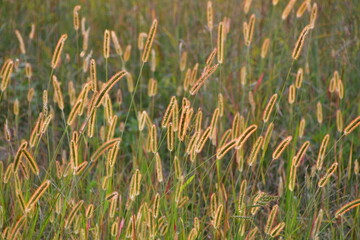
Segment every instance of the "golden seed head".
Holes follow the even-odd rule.
[[[299,136],[300,138],[304,136],[304,133],[306,121],[304,118],[302,118],[299,125]]]
[[[14,63],[13,60],[9,59],[7,59],[3,65],[2,67],[0,76],[2,77],[1,86],[1,91],[4,92],[9,84],[12,72],[13,72]]]
[[[245,0],[244,3],[244,8],[243,9],[245,14],[247,14],[249,11],[251,6],[252,0]]]
[[[294,191],[296,181],[297,169],[296,164],[294,164],[295,158],[295,156],[292,160],[291,166],[290,168],[290,172],[289,179],[288,188],[290,191]]]
[[[74,28],[77,32],[79,30],[80,24],[79,15],[78,11],[82,8],[81,7],[80,5],[76,5],[73,10],[73,22]]]
[[[265,228],[264,232],[267,234],[269,234],[271,229],[272,229],[273,224],[275,219],[278,212],[278,205],[275,205],[270,212],[268,216],[268,217]]]
[[[265,124],[269,119],[272,112],[274,106],[277,100],[278,95],[276,92],[270,99],[263,113],[263,120]]]
[[[218,28],[218,32],[217,47],[218,51],[217,52],[217,59],[219,64],[223,63],[224,55],[224,48],[225,34],[225,30],[223,24],[223,22],[220,22]]]
[[[244,86],[246,84],[246,80],[247,74],[246,67],[245,65],[241,67],[240,72],[240,81],[242,86]]]
[[[255,14],[252,14],[249,20],[249,24],[245,23],[243,27],[244,27],[245,41],[245,45],[249,47],[252,41],[254,30],[255,22],[256,18]]]
[[[104,32],[103,47],[103,55],[105,59],[109,58],[110,52],[110,31],[106,29]]]
[[[19,114],[19,102],[17,98],[14,102],[13,111],[15,116],[18,116]]]
[[[207,4],[207,24],[209,31],[212,31],[213,27],[213,14],[212,1],[208,1]]]
[[[338,132],[342,132],[343,130],[343,118],[341,110],[338,109],[336,112],[336,124]]]
[[[301,87],[303,79],[303,68],[299,68],[297,72],[295,84],[296,88],[299,89]]]
[[[187,62],[187,52],[185,51],[183,51],[181,55],[180,62],[180,71],[183,72],[185,70]]]
[[[320,122],[320,125],[323,121],[323,113],[322,106],[321,102],[317,102],[317,110],[316,112],[317,116],[317,120],[319,124]]]
[[[43,112],[44,116],[47,116],[48,114],[48,92],[49,91],[45,90],[44,89],[42,98],[43,102]]]
[[[30,212],[31,210],[41,197],[46,191],[50,185],[50,180],[46,180],[40,185],[30,198],[26,205],[25,212]]]
[[[352,132],[360,125],[360,116],[358,116],[345,127],[344,132],[345,135],[349,135]]]
[[[270,236],[273,238],[277,237],[282,232],[285,227],[285,222],[281,222],[272,229],[270,231]]]
[[[58,66],[59,60],[61,56],[62,51],[66,40],[68,37],[68,35],[67,34],[63,34],[58,41],[58,42],[55,48],[52,59],[51,63],[51,67],[54,69]]]
[[[317,14],[318,10],[317,3],[314,3],[311,10],[310,23],[311,27],[313,28],[315,27],[315,23],[317,18]]]
[[[262,45],[261,54],[261,58],[264,58],[262,59],[266,58],[268,51],[270,43],[270,39],[268,38],[266,38],[263,43]]]
[[[151,72],[155,72],[156,68],[156,53],[154,49],[152,49],[151,52],[151,59],[150,68]]]
[[[287,5],[283,11],[282,16],[281,15],[282,20],[283,20],[287,19],[288,15],[289,15],[293,8],[295,3],[296,3],[296,0],[290,0]],[[273,5],[276,5],[278,1],[279,0],[277,0],[276,4],[274,4],[274,0],[273,1]]]
[[[251,166],[256,162],[257,156],[260,149],[262,145],[263,141],[263,136],[260,136],[256,141],[253,146],[251,150],[250,157],[249,155],[248,161],[248,165]]]
[[[157,19],[154,19],[151,27],[147,36],[147,38],[146,42],[142,56],[142,62],[147,62],[151,51],[154,39],[156,34],[158,22]]]
[[[308,6],[308,2],[306,1],[304,1],[300,6],[297,11],[296,13],[296,17],[298,18],[302,17],[302,16],[306,10]]]
[[[130,59],[132,46],[130,44],[126,46],[124,54],[124,61],[126,62]]]
[[[82,35],[85,35],[86,29],[86,19],[87,18],[83,17],[81,19],[81,31]]]
[[[291,84],[289,88],[289,92],[288,99],[289,104],[293,104],[295,102],[296,94],[296,89],[294,84]]]
[[[304,142],[294,157],[293,161],[293,165],[294,163],[297,168],[300,165],[301,161],[305,155],[308,148],[309,148],[310,144],[310,143],[311,142],[307,141],[305,142]]]
[[[274,159],[278,159],[284,151],[286,148],[290,143],[292,139],[292,136],[289,136],[287,137],[277,146],[272,155],[273,160]]]
[[[329,143],[330,135],[328,134],[326,135],[325,135],[320,146],[320,147],[317,159],[316,166],[317,170],[321,170],[325,156],[328,143]]]
[[[29,39],[33,39],[35,35],[35,31],[36,27],[34,23],[32,23],[31,26],[31,30],[29,34]]]
[[[325,175],[318,181],[318,187],[322,188],[329,182],[330,178],[334,173],[337,170],[338,164],[337,162],[334,162],[326,171]]]
[[[219,204],[216,211],[212,222],[215,229],[218,229],[220,226],[222,218],[223,210],[223,204]]]
[[[237,150],[242,148],[242,147],[247,140],[257,129],[258,128],[256,124],[253,124],[244,130],[240,136],[236,139],[237,141],[236,147],[235,147]]]
[[[155,153],[155,157],[156,171],[157,178],[158,182],[163,182],[163,175],[162,164],[160,156],[158,153]]]
[[[214,48],[207,58],[206,61],[206,66],[210,66],[212,63],[218,50],[216,49],[218,48]],[[195,64],[194,70],[195,68],[196,67],[196,72],[198,68],[198,64],[196,65]],[[191,79],[193,80],[192,83],[196,80],[195,79]],[[193,76],[194,78],[197,76]]]
[[[111,31],[111,38],[114,45],[115,50],[118,55],[121,56],[122,56],[123,53],[122,48],[119,41],[117,36],[115,32],[116,31]]]
[[[338,210],[335,213],[335,218],[342,216],[347,212],[354,208],[358,206],[360,206],[360,198],[357,199],[348,203],[344,205]]]
[[[19,42],[20,47],[20,51],[22,54],[26,54],[25,44],[24,43],[21,33],[17,30],[15,30],[15,33],[17,38]]]
[[[299,56],[301,51],[306,37],[308,33],[311,28],[310,24],[309,26],[308,24],[302,31],[296,43],[292,53],[292,58],[295,60],[297,60]]]
[[[216,64],[212,66],[207,68],[206,71],[204,71],[199,79],[195,82],[190,90],[190,94],[193,95],[194,95],[198,92],[200,88],[211,75],[215,72],[219,65],[220,64]]]
[[[144,46],[144,40],[147,36],[147,33],[143,32],[141,32],[140,34],[139,32],[138,41],[138,48],[139,50],[143,50]]]
[[[152,78],[150,78],[148,85],[148,95],[149,97],[153,97],[157,94],[158,88],[158,83],[156,79]]]

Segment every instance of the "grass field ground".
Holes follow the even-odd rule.
[[[224,1],[125,0],[34,1],[4,0],[0,3],[0,125],[3,130],[0,135],[0,239],[307,239],[360,239],[360,195],[359,190],[360,126],[360,2],[356,0],[258,0]]]

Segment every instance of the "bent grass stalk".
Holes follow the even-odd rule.
[[[360,198],[343,205],[340,209],[338,209],[335,213],[335,217],[337,218],[344,215],[345,213],[358,206],[360,206]]]
[[[51,180],[46,180],[41,184],[33,194],[27,203],[25,209],[25,213],[29,213],[33,208],[37,202],[46,191],[49,187],[51,182],[49,181]]]
[[[146,42],[142,56],[142,61],[143,63],[147,62],[150,54],[154,39],[156,34],[158,22],[157,19],[154,19],[152,23],[151,27],[147,36],[148,36]]]
[[[272,154],[272,158],[275,160],[279,158],[286,148],[290,143],[292,139],[292,136],[289,136],[285,138],[276,148]]]
[[[277,100],[278,96],[279,95],[275,93],[270,99],[267,104],[265,109],[263,113],[263,120],[265,124],[269,119],[272,112],[275,104]]]

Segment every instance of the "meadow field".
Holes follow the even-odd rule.
[[[0,239],[167,239],[184,240],[207,239],[339,239],[360,240],[360,0],[348,0],[85,0],[1,0],[0,8]]]

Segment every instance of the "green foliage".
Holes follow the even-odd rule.
[[[310,22],[310,11],[306,10],[302,17],[296,18],[296,12],[303,1],[297,1],[286,21],[280,17],[288,1],[281,1],[274,7],[271,1],[253,0],[249,12],[244,14],[244,1],[213,1],[213,31],[207,27],[207,1],[175,0],[39,1],[2,0],[0,4],[0,67],[4,66],[7,59],[13,60],[14,66],[8,87],[0,93],[0,125],[3,130],[0,135],[0,239],[187,239],[192,229],[196,229],[197,239],[245,239],[249,233],[255,233],[255,239],[272,239],[264,231],[267,218],[273,205],[278,204],[279,208],[272,229],[283,221],[286,225],[277,237],[285,239],[359,239],[360,207],[354,208],[337,219],[333,214],[347,203],[359,198],[360,128],[346,136],[337,128],[336,111],[341,110],[344,126],[360,115],[359,40],[360,5],[357,0],[329,1],[317,1],[318,13],[315,26],[306,37],[299,59],[294,61],[291,54],[301,31]],[[131,78],[123,77],[108,93],[112,106],[101,105],[96,111],[93,137],[88,136],[88,128],[91,97],[97,94],[90,88],[85,100],[83,115],[79,113],[71,127],[65,122],[85,84],[90,81],[89,59],[94,59],[96,63],[98,89],[117,72],[125,69],[131,77],[134,91],[129,88]],[[199,64],[195,82],[205,70],[207,57],[217,45],[217,27],[221,20],[228,31],[225,37],[224,61],[206,81],[197,94],[192,95],[183,87],[187,70]],[[182,113],[192,108],[193,112],[184,141],[180,141],[175,131],[174,151],[167,150],[167,128],[161,128],[162,118],[172,96],[176,96],[179,106],[179,119]],[[224,115],[219,117],[214,136],[210,136],[201,152],[185,152],[195,132],[195,115],[200,108],[203,114],[202,134],[209,125],[214,111],[218,105],[218,93],[223,95]],[[232,128],[235,113],[241,114],[239,135],[249,125],[256,124],[258,128],[240,150],[232,149],[221,159],[215,159],[223,133]],[[141,32],[147,33],[154,18],[158,19],[158,26],[148,64],[141,61],[142,50],[138,48],[138,37]],[[37,138],[33,147],[30,140],[39,115],[43,110],[43,90],[48,90],[48,109],[53,116],[44,134],[35,131]],[[41,172],[37,177],[29,170],[28,163],[22,154],[19,170],[14,173],[11,167],[19,147],[24,140],[28,141],[27,149],[34,158]],[[247,161],[254,143],[259,136],[264,136],[270,122],[275,123],[268,147],[260,150],[253,166],[248,166]],[[310,146],[296,170],[294,191],[289,191],[290,171],[293,158],[304,141],[310,141]],[[109,59],[103,58],[103,38],[105,29],[116,31],[123,52],[120,56],[112,39]],[[25,205],[36,190],[47,179],[52,183],[30,212],[25,213],[18,193],[22,193]],[[68,35],[59,64],[55,69],[51,69],[51,61],[56,44],[63,33]],[[253,13],[256,17],[253,39],[249,47],[244,44],[243,25]],[[296,89],[295,103],[288,104],[288,88],[295,83],[298,68],[303,68],[304,76],[301,88]],[[321,171],[315,168],[321,142],[326,133],[331,135]],[[51,80],[55,75],[60,83],[65,105],[63,112],[58,107]],[[95,162],[90,161],[92,155],[101,145],[114,138],[122,138],[117,154],[115,144],[110,144]],[[345,90],[342,100],[337,91],[331,93],[328,88],[336,70]],[[275,92],[279,95],[267,124],[262,121],[263,112],[269,99]],[[286,136],[293,136],[292,140],[278,160],[272,160],[272,152]],[[161,159],[161,168],[156,164],[155,155],[151,150],[150,127],[156,125],[157,151]],[[73,30],[73,9],[78,4],[82,5],[79,11],[80,20],[85,19],[85,29]],[[338,168],[323,188],[318,188],[318,182],[334,162],[338,162]],[[104,198],[115,190],[118,194],[114,216],[110,216],[111,203]],[[67,228],[65,223],[73,207],[81,200],[85,201]],[[147,96],[149,78],[157,80],[157,94],[152,97]],[[240,185],[243,180],[247,181],[244,203],[238,203]],[[153,217],[154,196],[160,193],[159,216]],[[271,40],[266,58],[261,58],[262,45],[266,37]],[[70,140],[76,141],[78,166],[74,166]],[[140,113],[147,112],[144,131],[139,130]],[[317,102],[322,104],[323,123],[317,122]],[[23,55],[15,30],[21,33],[26,51]],[[299,124],[302,118],[306,120],[304,136],[299,137]],[[181,56],[185,51],[187,55],[185,70],[180,70]],[[247,72],[245,84],[241,83],[240,70],[244,66]],[[111,236],[112,224],[118,222],[117,236]],[[117,115],[117,123],[111,135],[111,118]],[[13,111],[15,99],[20,103],[18,116]],[[94,205],[92,217],[87,216],[86,211],[90,204]],[[322,221],[317,224],[317,218],[320,208],[324,213]],[[127,46],[132,46],[128,61],[125,56]],[[89,34],[86,50],[83,44],[88,28]],[[28,99],[28,92],[34,88],[34,98]],[[32,67],[32,77],[27,74],[26,66]],[[186,108],[183,104],[183,97],[191,103]],[[163,181],[158,181],[159,171],[163,172]],[[30,38],[33,23],[35,27],[34,37]],[[179,166],[174,165],[174,157],[179,158]],[[211,65],[218,62],[216,55]],[[27,220],[18,222],[23,215]],[[315,224],[321,226],[314,232]],[[138,168],[141,178],[135,173]],[[105,115],[112,111],[113,116]]]

